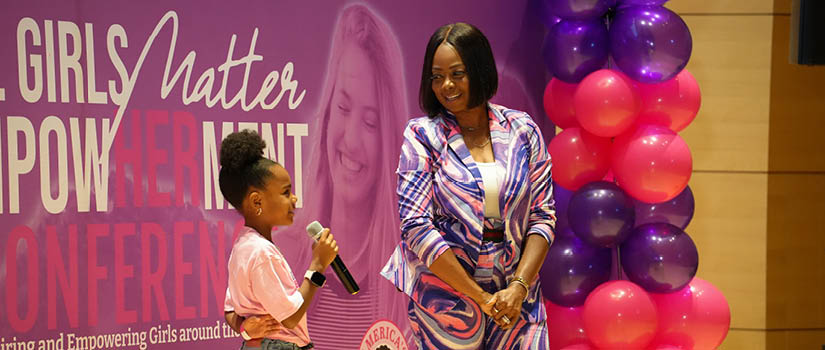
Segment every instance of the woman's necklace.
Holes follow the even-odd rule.
[[[488,135],[486,138],[485,136],[485,140],[484,142],[479,144],[480,143],[473,142],[473,146],[474,145],[479,148],[483,148],[484,147],[488,144],[489,144],[491,139],[490,138]]]
[[[488,134],[484,139],[483,143],[474,142],[470,143],[475,147],[482,148],[489,144],[491,140],[488,133],[486,134]],[[474,132],[479,129],[476,127],[464,127],[459,124],[460,128],[464,131],[469,132]]]

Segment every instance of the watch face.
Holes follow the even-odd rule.
[[[322,274],[318,272],[313,272],[310,277],[310,281],[317,286],[323,286],[326,280],[326,277]]]

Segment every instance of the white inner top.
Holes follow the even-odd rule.
[[[499,207],[499,195],[505,176],[505,168],[498,166],[495,162],[487,163],[476,162],[482,177],[485,195],[484,201],[485,207],[485,217],[500,219],[501,215]]]

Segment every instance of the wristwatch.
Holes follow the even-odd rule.
[[[305,274],[304,278],[308,279],[312,284],[318,287],[323,287],[326,281],[326,276],[319,272],[311,270],[307,270]]]

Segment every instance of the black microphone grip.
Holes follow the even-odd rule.
[[[360,289],[357,283],[354,279],[342,260],[338,254],[330,265],[338,277],[343,286],[346,288],[347,292],[353,295],[358,293]]]

